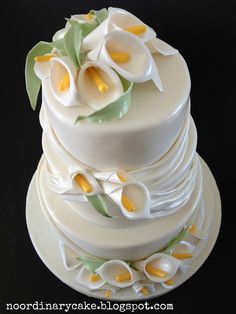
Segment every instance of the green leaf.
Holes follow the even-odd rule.
[[[174,239],[173,239],[168,243],[166,248],[162,251],[163,253],[170,254],[171,250],[175,247],[181,242],[185,235],[187,231],[189,226],[185,226]]]
[[[80,65],[81,63],[82,65],[85,60],[87,55],[87,52],[81,52],[79,57],[80,61]]]
[[[122,82],[124,89],[124,94],[115,101],[108,105],[102,109],[95,112],[90,115],[86,116],[78,116],[75,122],[76,123],[82,120],[92,121],[94,122],[101,123],[112,120],[113,119],[118,119],[128,112],[129,109],[131,104],[131,92],[133,85],[133,83],[124,79],[125,78],[120,78]]]
[[[68,30],[65,35],[64,38],[64,46],[67,53],[69,57],[70,57],[76,68],[79,68],[80,66],[80,60],[79,56],[80,54],[80,50],[82,38],[82,32],[81,28],[79,24],[73,24]]]
[[[108,14],[108,12],[106,8],[104,8],[98,11],[94,10],[89,11],[91,12],[90,13],[95,15],[96,17],[96,19],[100,25],[106,18],[107,20]]]
[[[50,42],[50,45],[54,48],[58,49],[61,53],[63,55],[67,54],[66,53],[66,51],[64,45],[64,39],[62,39],[64,38],[60,39],[54,42]]]
[[[68,21],[73,27],[73,25],[75,26],[79,26],[81,28],[82,32],[82,36],[83,38],[85,37],[90,33],[98,26],[98,22],[97,21],[85,23],[80,23],[79,20],[73,19],[68,19]]]
[[[95,272],[95,270],[101,266],[105,261],[105,260],[95,258],[91,257],[92,258],[88,257],[86,257],[82,256],[78,258],[87,269],[91,272]]]
[[[85,37],[90,33],[98,26],[97,22],[93,23],[87,23],[81,24],[82,34],[83,39]]]
[[[99,195],[93,195],[89,196],[87,195],[86,197],[87,199],[91,204],[98,212],[104,216],[111,218],[111,217],[108,212],[108,210],[106,204],[102,195],[98,194]]]
[[[40,89],[41,84],[41,80],[37,77],[34,71],[34,66],[35,62],[34,58],[39,55],[43,55],[51,52],[52,48],[50,44],[46,42],[42,41],[38,43],[29,51],[26,58],[25,71],[25,76],[26,88],[28,96],[29,97],[32,109],[35,110],[37,103],[38,94]]]

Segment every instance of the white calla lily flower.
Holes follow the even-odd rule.
[[[84,38],[82,42],[82,48],[81,46],[82,51],[89,51],[95,49],[100,45],[102,44],[104,37],[107,34],[108,30],[108,24],[109,20],[108,18],[101,23],[101,24],[85,37]]]
[[[144,82],[149,80],[153,80],[155,84],[160,90],[164,90],[162,84],[158,70],[150,52],[143,42],[137,37],[131,33],[118,30],[115,30],[105,35],[102,45],[89,53],[88,57],[92,59],[97,59],[97,58],[101,61],[106,63],[116,71],[123,77],[129,81],[139,83]]]
[[[59,30],[54,34],[52,38],[53,42],[63,39],[70,26],[70,25],[67,21],[65,28],[63,28]]]
[[[192,236],[200,240],[202,240],[207,239],[208,235],[208,233],[204,230],[202,230],[197,224],[193,224],[189,227],[188,231]]]
[[[165,42],[158,38],[153,38],[145,43],[151,53],[157,53],[157,52],[165,56],[169,56],[174,55],[179,53],[178,50],[173,47]]]
[[[154,282],[160,283],[166,281],[171,278],[175,275],[181,263],[181,261],[167,254],[163,253],[157,253],[150,256],[145,260],[138,261],[133,264],[135,268],[139,270],[144,272],[148,279]]]
[[[82,24],[87,23],[92,23],[96,20],[96,16],[94,14],[88,13],[86,14],[81,14],[71,15],[71,16],[70,20],[75,21],[77,21]]]
[[[150,40],[156,36],[156,34],[154,30],[144,23],[134,15],[127,11],[123,9],[110,7],[108,10],[109,16],[109,31],[116,30],[121,30],[133,33],[134,34],[140,38],[143,42]]]
[[[43,80],[49,76],[50,68],[51,64],[50,63],[50,59],[56,56],[52,53],[43,55],[43,58],[45,58],[45,61],[43,62],[39,62],[35,60],[34,69],[35,74],[37,75],[40,80]]]
[[[189,242],[185,241],[181,241],[176,247],[171,250],[170,254],[174,257],[181,260],[188,260],[193,258],[195,252],[196,246],[194,245]]]
[[[117,170],[117,171],[99,172],[94,171],[93,174],[96,179],[104,182],[108,182],[122,184],[132,182],[134,182],[134,179],[126,172],[122,170]]]
[[[76,201],[84,201],[84,196],[89,195],[96,195],[102,193],[102,190],[100,185],[94,176],[87,171],[79,167],[74,167],[69,167],[67,175],[63,174],[53,173],[49,172],[51,185],[52,190],[57,193],[62,195],[65,200]]]
[[[70,20],[71,21],[77,21],[81,24],[88,23],[94,23],[94,22],[96,19],[95,15],[89,13],[87,14],[83,14],[71,15]],[[63,39],[66,33],[71,26],[71,23],[68,21],[67,20],[65,27],[59,30],[54,34],[52,39],[54,42],[59,40]]]
[[[81,265],[81,262],[77,259],[78,256],[74,250],[67,245],[67,244],[60,240],[59,243],[59,247],[62,258],[63,264],[66,270],[71,271],[77,268]]]
[[[72,174],[72,184],[74,188],[74,190],[78,192],[79,194],[88,195],[95,195],[101,193],[101,189],[100,186],[94,176],[87,172],[82,170],[79,170]]]
[[[145,185],[139,182],[133,182],[120,184],[108,182],[100,182],[104,192],[109,197],[119,206],[123,214],[126,218],[134,220],[139,219],[148,218],[150,214],[150,195]]]
[[[86,267],[87,266],[83,266],[80,270],[78,274],[75,279],[75,282],[84,286],[90,289],[98,289],[102,287],[105,283],[105,280],[100,277],[97,273],[90,272]]]
[[[79,95],[77,87],[75,83],[75,80],[77,76],[77,71],[74,65],[68,56],[63,57],[59,58],[56,57],[51,59],[51,65],[50,69],[49,78],[50,85],[52,92],[55,97],[62,105],[67,106],[71,106],[82,105],[81,99]]]
[[[111,260],[106,262],[102,265],[96,270],[96,273],[99,274],[102,279],[113,286],[121,288],[128,287],[133,285],[135,281],[140,280],[141,276],[138,272],[131,268],[128,264],[123,261],[119,260]]]
[[[156,288],[154,283],[152,281],[148,280],[142,280],[144,281],[139,281],[134,283],[132,287],[132,288],[138,296],[143,297],[149,297],[155,293],[156,292]]]
[[[181,264],[174,276],[165,281],[161,282],[161,285],[166,288],[168,289],[172,289],[176,287],[181,284],[184,279],[185,277],[186,279],[186,274],[190,269],[191,267],[189,265],[185,264]]]
[[[123,86],[119,77],[109,66],[101,62],[96,61],[92,61],[84,64],[81,68],[79,74],[78,81],[79,89],[81,96],[88,105],[97,110],[99,110],[118,99],[123,93]]]
[[[107,283],[105,283],[105,284],[98,288],[95,289],[91,288],[93,289],[89,289],[94,292],[96,291],[97,292],[102,292],[102,294],[105,298],[109,299],[109,297],[113,294],[117,293],[120,289],[120,288],[113,286]]]

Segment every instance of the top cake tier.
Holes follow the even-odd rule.
[[[54,133],[61,144],[71,156],[86,166],[102,171],[107,170],[124,170],[128,171],[143,167],[161,159],[174,143],[179,134],[189,107],[190,80],[187,66],[184,60],[175,48],[157,38],[154,30],[128,11],[117,8],[110,8],[97,11],[92,10],[87,14],[74,15],[67,19],[65,27],[54,34],[52,42],[40,42],[31,49],[26,60],[26,85],[32,108],[36,107],[38,91],[42,82],[43,107]]]
[[[128,170],[139,168],[152,163],[161,158],[170,148],[178,136],[188,109],[188,100],[190,89],[190,79],[188,70],[185,62],[180,54],[172,56],[164,56],[157,54],[152,56],[158,66],[164,89],[161,93],[151,81],[134,85],[131,98],[131,107],[127,114],[121,118],[100,124],[89,121],[81,121],[75,124],[76,116],[88,114],[90,110],[89,106],[66,107],[61,105],[56,99],[52,93],[50,88],[48,78],[43,83],[43,101],[50,121],[56,135],[61,143],[68,151],[74,157],[89,166],[101,170],[115,170],[117,169]]]

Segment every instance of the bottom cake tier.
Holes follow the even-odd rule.
[[[87,295],[102,299],[108,298],[112,300],[133,300],[151,298],[165,293],[178,286],[195,272],[208,256],[216,240],[220,224],[220,197],[214,179],[205,163],[198,157],[200,168],[202,188],[200,193],[196,191],[195,202],[189,202],[185,209],[172,215],[141,224],[137,224],[132,228],[116,228],[112,230],[100,225],[93,225],[74,212],[66,202],[48,189],[47,182],[47,169],[43,156],[28,192],[26,213],[28,229],[35,248],[42,260],[55,275],[72,288]],[[77,232],[80,236],[79,240],[72,237],[71,230],[65,229],[73,220],[73,216],[77,225]],[[168,220],[171,227],[166,233],[162,230],[160,238],[158,236],[161,225],[168,226]],[[65,223],[63,229],[60,222],[63,218]],[[137,237],[144,240],[137,243]]]

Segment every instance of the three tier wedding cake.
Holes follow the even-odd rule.
[[[122,9],[110,8],[72,16],[67,20],[64,28],[55,33],[52,42],[40,42],[29,52],[26,62],[26,85],[31,105],[35,109],[39,90],[42,85],[42,104],[40,112],[40,120],[43,131],[42,139],[43,153],[36,174],[37,191],[41,207],[56,235],[61,264],[68,273],[75,286],[84,293],[112,299],[129,293],[131,299],[136,297],[141,299],[158,295],[158,291],[169,291],[185,280],[193,262],[201,253],[207,243],[212,224],[214,206],[206,203],[204,198],[207,188],[202,171],[202,161],[196,152],[197,136],[195,125],[190,113],[190,77],[186,63],[177,50],[157,37],[154,30],[134,15]]]

